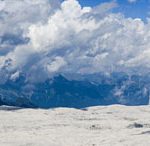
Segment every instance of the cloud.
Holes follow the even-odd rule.
[[[141,71],[149,70],[150,66],[149,63],[150,55],[149,51],[150,45],[149,41],[150,37],[150,22],[145,23],[140,19],[125,18],[123,14],[110,12],[112,9],[118,6],[116,2],[104,3],[94,8],[88,7],[82,7],[77,0],[67,0],[61,3],[57,2],[57,4],[47,0],[46,1],[40,0],[36,1],[32,0],[32,1],[27,0],[21,1],[15,0],[13,5],[8,4],[9,0],[4,0],[7,4],[0,4],[2,11],[0,15],[3,19],[3,23],[1,25],[4,29],[1,33],[1,45],[11,46],[8,50],[5,46],[3,50],[7,50],[0,54],[0,66],[2,75],[6,74],[8,79],[17,72],[26,74],[29,80],[41,80],[59,73],[80,73],[82,74],[104,72],[123,71],[130,72],[136,69],[140,72]],[[7,38],[6,35],[11,36],[16,36],[18,39]],[[11,18],[13,15],[18,15],[14,18]],[[5,10],[9,11],[4,15]],[[10,27],[14,27],[11,32]],[[8,17],[10,20],[7,22]],[[142,70],[138,69],[142,67]]]
[[[137,2],[137,0],[128,0],[129,3],[133,3]]]
[[[0,0],[0,43],[1,41],[0,50],[0,55],[7,54],[8,52],[13,50],[16,46],[17,45],[23,43],[25,43],[29,40],[24,35],[28,29],[29,26],[34,23],[42,22],[47,21],[48,16],[52,13],[54,9],[56,9],[59,4],[57,1],[51,0],[52,1],[47,0],[41,1],[43,0],[12,0],[14,1],[6,0]]]

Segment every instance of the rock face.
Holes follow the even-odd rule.
[[[70,107],[81,108],[98,105],[124,104],[125,105],[147,105],[149,102],[149,92],[150,76],[144,76],[132,75],[130,76],[124,73],[112,73],[110,76],[102,74],[96,75],[77,76],[74,75],[72,78],[68,78],[61,75],[58,76],[41,83],[32,83],[27,82],[25,77],[21,76],[14,81],[9,80],[3,84],[0,85],[0,104],[10,105],[24,107],[38,107],[42,108],[63,107]]]

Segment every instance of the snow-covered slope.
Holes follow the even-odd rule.
[[[9,107],[0,107],[0,146],[150,146],[150,106],[127,107],[125,106],[114,105],[110,106],[93,107],[86,109],[80,110],[69,108],[61,108],[45,110],[39,109],[21,109]]]

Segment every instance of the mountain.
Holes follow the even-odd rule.
[[[120,104],[127,105],[145,105],[149,104],[149,94],[150,90],[149,88],[150,80],[150,76],[130,75],[130,76],[124,73],[113,73],[108,75],[102,74],[94,74],[82,76],[78,75],[69,76],[65,75],[59,75],[51,79],[47,79],[46,81],[39,83],[34,83],[27,82],[26,78],[22,75],[17,79],[15,81],[9,80],[3,84],[0,85],[0,105],[4,104],[7,105],[18,106],[23,107],[42,108],[65,107],[83,108],[91,106],[102,105]]]

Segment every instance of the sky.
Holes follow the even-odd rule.
[[[123,13],[126,17],[130,17],[135,18],[139,17],[145,21],[147,20],[145,19],[149,16],[150,6],[150,1],[148,0],[116,0],[117,4],[118,2],[118,7],[113,11],[115,12],[119,12]],[[87,6],[96,7],[94,6],[98,5],[102,3],[109,2],[112,0],[79,0],[80,4],[83,6]]]
[[[14,80],[20,76],[20,74],[25,74],[27,79],[32,82],[44,80],[47,78],[51,78],[57,74],[66,73],[71,73],[88,74],[104,72],[107,73],[113,72],[142,73],[142,74],[150,72],[150,39],[149,0],[78,0],[66,0],[64,1],[56,0],[0,0],[0,83],[4,83],[9,79]]]
[[[132,0],[130,0],[131,2],[123,0],[119,0],[118,2],[120,6],[118,9],[118,11],[122,12],[123,13],[128,17],[136,18],[139,17],[145,21],[148,16],[149,16],[150,6],[150,1],[148,0],[136,0],[135,2]]]

